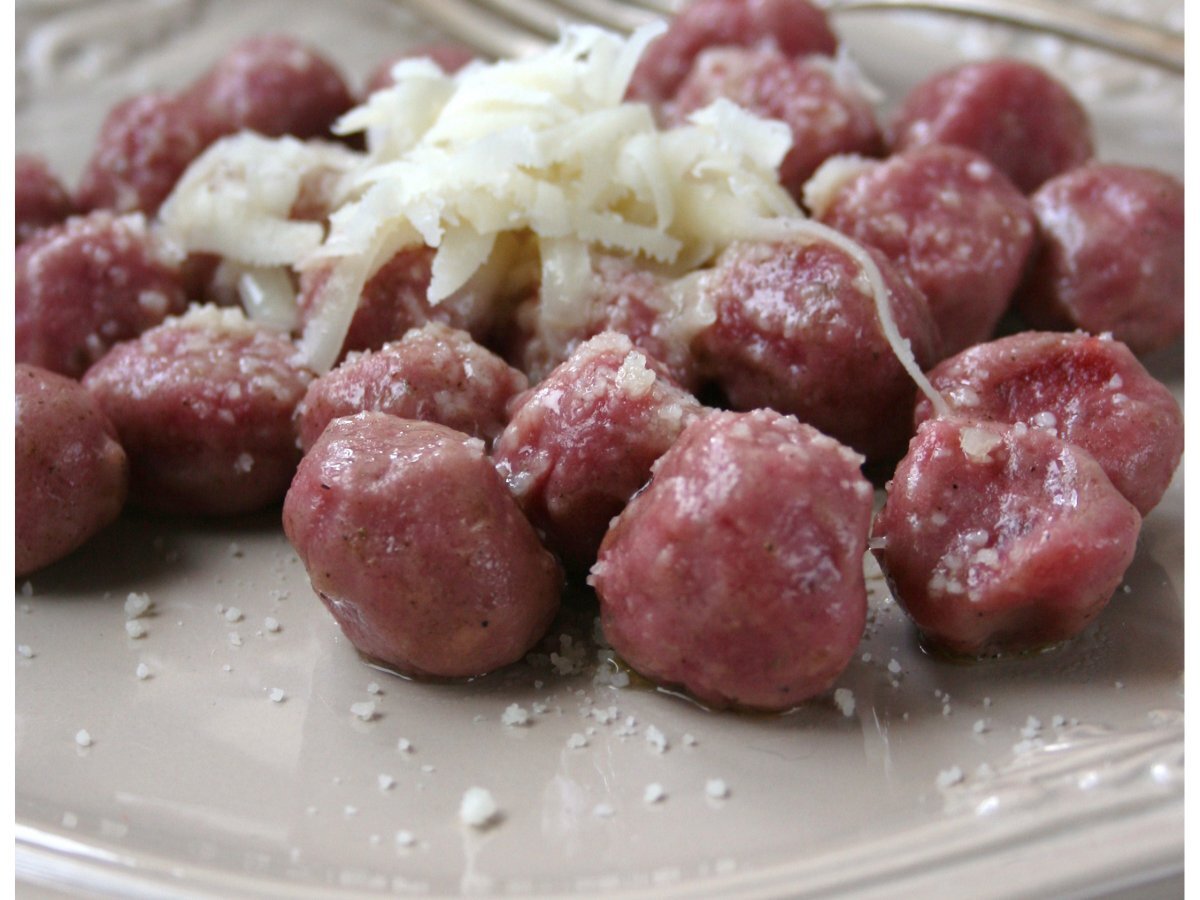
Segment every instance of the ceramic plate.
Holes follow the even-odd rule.
[[[1183,474],[1146,522],[1136,559],[1105,615],[1076,641],[1042,657],[957,666],[925,655],[872,568],[872,613],[860,651],[840,682],[856,699],[850,716],[824,697],[787,716],[714,715],[676,696],[636,686],[612,687],[613,669],[593,643],[591,615],[564,618],[530,662],[468,684],[417,684],[371,668],[359,658],[318,602],[278,525],[278,511],[234,522],[179,521],[131,513],[70,558],[15,586],[17,876],[27,896],[57,890],[126,896],[307,896],[620,893],[625,896],[904,895],[998,897],[1108,892],[1181,882],[1183,850]],[[18,3],[17,146],[45,154],[67,179],[76,179],[104,111],[129,92],[187,84],[235,36],[282,28],[319,44],[356,79],[395,48],[435,36],[392,3],[190,0]],[[1051,42],[960,23],[861,14],[839,20],[839,28],[866,71],[893,98],[929,71],[963,57],[1016,51],[1052,67],[1073,84],[1095,115],[1102,157],[1183,171],[1182,81]],[[490,789],[502,813],[495,826],[479,832],[459,825],[459,800],[472,785]],[[129,593],[145,593],[153,603],[142,638],[127,635],[124,605]],[[1183,352],[1179,347],[1148,361],[1182,398]],[[512,703],[530,714],[525,726],[502,721]],[[1156,11],[1182,16],[1179,2]]]

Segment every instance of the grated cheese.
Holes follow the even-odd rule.
[[[641,52],[664,26],[657,24],[641,28],[628,38],[587,26],[565,28],[558,43],[539,54],[447,74],[423,60],[396,66],[396,83],[342,118],[339,133],[366,133],[366,158],[343,181],[347,199],[330,217],[330,234],[300,265],[335,261],[330,300],[307,325],[301,347],[310,365],[323,372],[336,356],[362,285],[396,250],[419,243],[437,248],[428,299],[435,304],[448,298],[486,264],[503,233],[533,234],[549,320],[582,321],[594,247],[619,251],[675,267],[679,275],[703,263],[734,238],[743,225],[765,216],[800,215],[794,202],[777,182],[776,169],[790,146],[790,133],[783,123],[760,119],[724,99],[696,112],[685,127],[659,132],[648,105],[622,102],[628,80]]]
[[[699,271],[730,243],[767,232],[831,241],[858,261],[887,341],[940,416],[947,411],[893,322],[882,278],[868,254],[854,242],[807,218],[777,179],[778,166],[790,148],[792,132],[784,122],[760,118],[723,98],[696,112],[680,127],[659,131],[649,105],[624,102],[628,82],[644,49],[666,26],[655,22],[625,37],[591,26],[565,26],[557,43],[538,54],[488,65],[477,62],[449,75],[427,59],[404,60],[393,69],[394,83],[344,115],[334,128],[339,135],[363,134],[365,153],[327,144],[241,134],[216,141],[186,172],[160,211],[165,235],[186,251],[218,253],[238,267],[237,288],[252,318],[280,328],[296,324],[290,274],[329,266],[320,304],[307,319],[299,345],[301,362],[321,374],[336,362],[365,283],[401,249],[422,245],[436,249],[427,299],[437,305],[467,288],[496,303],[533,269],[540,271],[539,329],[552,345],[587,324],[593,252],[606,251],[638,256],[674,278],[672,327],[685,337],[712,321]],[[306,186],[319,179],[329,211],[328,226],[290,216]],[[850,59],[831,63],[838,78],[858,81]]]

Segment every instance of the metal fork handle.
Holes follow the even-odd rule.
[[[871,11],[899,11],[930,12],[1001,23],[1010,26],[1047,33],[1180,74],[1184,72],[1184,40],[1183,35],[1151,24],[1089,9],[1069,0],[816,0],[833,16]],[[688,0],[401,0],[404,4],[457,39],[496,57],[522,55],[544,46],[556,33],[558,16],[588,20],[625,32],[652,18],[674,15]]]
[[[1184,40],[1182,35],[1153,25],[1103,13],[1061,0],[829,0],[824,5],[830,13],[876,10],[922,10],[993,21],[1027,29],[1046,32],[1083,44],[1148,63],[1180,74],[1184,72]]]

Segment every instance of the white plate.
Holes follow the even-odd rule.
[[[468,685],[413,684],[366,667],[318,604],[272,513],[234,523],[182,522],[131,514],[78,553],[17,587],[16,640],[34,655],[16,660],[16,803],[18,875],[26,895],[64,889],[127,896],[342,896],[387,893],[621,893],[660,896],[855,893],[867,896],[1007,896],[1112,891],[1150,882],[1178,886],[1183,864],[1183,474],[1148,520],[1125,585],[1099,622],[1071,645],[1036,658],[962,667],[927,657],[875,577],[872,620],[861,653],[840,681],[858,701],[850,718],[825,699],[784,717],[715,715],[661,692],[594,686],[591,661],[581,675],[526,664]],[[18,149],[43,152],[68,179],[76,178],[104,110],[128,92],[186,84],[236,35],[283,27],[324,47],[356,78],[395,47],[433,37],[392,4],[136,0],[77,3],[18,3]],[[1020,40],[1010,47],[1056,67],[1084,95],[1097,119],[1102,156],[1183,171],[1182,82],[1041,41]],[[838,23],[866,70],[893,95],[960,55],[1010,45],[1007,32],[873,15]],[[472,784],[490,788],[504,813],[498,825],[480,833],[458,825],[458,800]],[[130,591],[147,592],[155,603],[145,638],[127,637],[123,602]],[[1183,351],[1180,347],[1150,361],[1182,398]],[[500,717],[511,702],[539,711],[526,727],[506,727]],[[351,705],[373,699],[378,708],[370,722],[352,715]],[[644,737],[652,725],[669,741],[661,754]],[[661,784],[666,798],[648,805],[643,794],[650,783]],[[728,797],[709,798],[706,782],[724,779]],[[240,608],[243,619],[228,622],[217,606]],[[74,741],[81,728],[94,738],[86,749]],[[402,829],[417,839],[410,848],[395,840]],[[573,733],[586,735],[586,747],[568,748]]]

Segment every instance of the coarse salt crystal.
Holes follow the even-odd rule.
[[[854,694],[850,689],[844,688],[839,688],[834,691],[833,699],[835,704],[844,717],[850,717],[854,715],[856,703]]]
[[[401,830],[396,832],[395,837],[395,842],[398,846],[405,847],[411,847],[416,843],[416,839],[413,833],[407,830]]]
[[[266,631],[276,633],[281,630],[281,626],[278,620],[273,617],[266,617],[264,620],[264,627]]]
[[[936,781],[937,785],[941,790],[963,782],[964,774],[962,770],[959,766],[955,765],[938,773]]]
[[[435,766],[431,764],[423,764],[421,767],[421,771],[426,774],[430,774],[436,772]]]
[[[413,751],[413,746],[409,740],[405,738],[400,738],[397,742],[397,749],[401,752],[409,753]]]
[[[130,592],[127,597],[124,604],[124,610],[127,618],[135,619],[145,614],[153,604],[147,593],[142,593]]]
[[[227,622],[234,623],[241,621],[243,617],[243,614],[239,608],[234,606],[232,606],[225,609],[223,616]]]
[[[566,746],[570,749],[580,749],[588,746],[587,738],[581,733],[576,732],[570,735],[566,742]]]
[[[656,782],[652,782],[645,787],[643,794],[643,801],[648,804],[654,804],[662,801],[666,797],[666,793],[661,783]]]
[[[723,799],[729,796],[729,789],[727,784],[723,779],[717,778],[707,780],[705,787],[705,792],[708,797],[715,799]]]
[[[649,725],[646,729],[644,736],[647,743],[658,753],[663,753],[667,750],[669,745],[666,737],[663,732],[653,725]]]
[[[592,810],[592,815],[598,818],[610,818],[614,813],[614,809],[610,804],[604,803],[597,803]]]
[[[125,622],[125,630],[129,638],[134,639],[138,639],[144,637],[147,632],[145,625],[139,620],[132,619]]]
[[[984,719],[975,720],[973,727],[973,732],[976,734],[982,734],[989,730],[989,723]]]
[[[695,746],[697,743],[697,739],[690,733],[684,733],[681,739],[682,743],[687,746]]]
[[[145,680],[150,677],[151,673],[149,666],[143,662],[137,665],[135,672],[136,677],[140,680]]]
[[[484,788],[478,787],[471,787],[463,795],[459,810],[459,817],[462,823],[475,828],[482,828],[493,822],[499,813],[499,809],[491,792]]]
[[[379,774],[377,778],[378,787],[380,791],[389,791],[396,783],[394,778],[387,774]]]
[[[89,732],[85,729],[79,729],[75,735],[74,740],[77,745],[84,748],[89,747],[93,744],[93,740]]]
[[[1031,715],[1027,719],[1026,723],[1021,730],[1021,735],[1026,738],[1032,738],[1037,736],[1041,731],[1043,726],[1040,720],[1036,717]]]
[[[228,636],[229,645],[236,647],[242,646],[243,642],[240,634],[236,631],[231,631]]]
[[[382,690],[380,686],[377,682],[371,681],[366,687],[366,691],[370,694],[377,695],[382,693]]]
[[[26,644],[19,644],[16,649],[17,654],[22,657],[28,659],[33,658],[35,654],[30,646]]]
[[[269,695],[268,694],[270,700],[275,703],[281,703],[285,698],[285,692],[277,687],[270,690]]]
[[[376,716],[376,703],[373,701],[363,701],[352,704],[350,708],[351,713],[363,721],[370,721]]]
[[[515,702],[506,708],[501,718],[502,723],[507,726],[511,727],[527,725],[530,721],[530,715],[528,711]]]
[[[887,667],[889,672],[898,676],[903,671],[902,667],[898,660],[892,658],[889,662]]]

